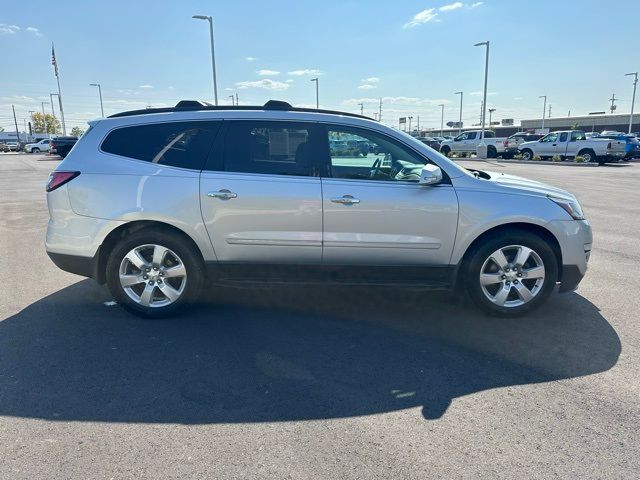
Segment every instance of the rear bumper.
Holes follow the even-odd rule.
[[[65,271],[78,275],[99,280],[98,269],[99,252],[98,251],[94,257],[85,257],[74,255],[56,253],[47,251],[47,254],[56,266]]]

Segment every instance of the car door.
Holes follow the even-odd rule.
[[[572,156],[567,152],[569,151],[568,147],[570,142],[569,141],[569,132],[561,132],[558,137],[554,151],[554,155],[558,155],[563,156],[567,155]]]
[[[568,142],[565,148],[565,155],[569,157],[573,157],[577,155],[583,145],[580,143],[586,139],[584,132],[580,131],[572,131]]]
[[[539,141],[538,147],[535,153],[540,156],[553,156],[555,153],[557,145],[558,135],[557,133],[549,133]]]
[[[282,263],[301,263],[320,264],[322,251],[322,200],[320,179],[317,174],[317,126],[313,123],[300,123],[273,121],[226,120],[223,135],[201,176],[200,185],[201,206],[204,223],[219,262]]]
[[[436,186],[424,186],[417,184],[421,168],[430,161],[410,148],[385,134],[366,129],[332,125],[326,125],[325,141],[337,138],[360,138],[373,145],[378,154],[360,155],[348,152],[328,152],[327,167],[322,179],[323,205],[323,263],[331,265],[367,265],[374,266],[407,265],[448,265],[454,244],[458,215],[457,195],[447,178]]]

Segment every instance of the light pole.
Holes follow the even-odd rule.
[[[358,104],[360,107],[360,115],[363,116],[363,108],[364,104],[362,103]]]
[[[49,102],[41,102],[42,110],[43,119],[44,119],[45,111],[44,106],[45,104],[49,104]]]
[[[191,18],[205,20],[209,22],[210,35],[211,47],[212,71],[213,77],[214,97],[215,105],[218,106],[218,102],[217,85],[216,76],[215,55],[214,42],[213,21],[211,16],[195,15]]]
[[[233,107],[234,103],[234,97],[235,99],[234,95],[229,95],[229,98],[231,98],[231,104]]]
[[[544,99],[543,107],[542,120],[542,130],[544,130],[545,121],[546,105],[547,97],[546,95],[542,95],[538,97]]]
[[[635,98],[636,92],[636,88],[638,81],[638,72],[635,72],[631,73],[625,74],[625,76],[634,76],[634,81],[633,86],[634,84],[633,92],[631,108],[629,126],[628,134],[632,132],[633,117]]]
[[[101,89],[101,85],[98,83],[91,83],[90,86],[94,86],[98,87],[99,92],[99,96],[101,109],[101,116],[104,117],[103,100],[102,101]]]
[[[491,128],[492,122],[492,113],[497,110],[494,108],[490,108],[488,109],[489,113],[489,128]]]
[[[444,115],[444,109],[445,105],[443,104],[439,104],[439,105],[441,108],[441,138],[443,135]]]
[[[55,114],[53,98],[54,95],[58,95],[54,93],[50,93],[51,108],[52,112],[52,115],[55,119]]]
[[[414,116],[408,116],[409,124],[409,132],[410,134],[412,130],[411,129],[411,125],[413,117]]]
[[[317,83],[316,84],[316,109],[319,109],[319,81],[318,77],[314,78],[309,81]]]
[[[480,142],[477,148],[478,157],[482,158],[486,158],[487,154],[487,148],[484,139],[486,111],[487,97],[488,69],[489,57],[490,41],[478,43],[473,46],[486,46],[485,70],[484,75],[484,92],[483,96],[482,117],[481,137]]]
[[[461,91],[457,92],[454,93],[460,95],[460,102],[459,121],[459,134],[461,134],[462,124],[462,119],[463,99],[463,92]]]

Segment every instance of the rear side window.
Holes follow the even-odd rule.
[[[264,174],[306,176],[312,176],[314,171],[313,154],[313,136],[312,127],[303,123],[277,122],[234,121],[230,123],[226,136],[223,158],[225,171]]]
[[[495,132],[491,131],[485,131],[485,135],[484,133],[485,138],[495,138]]]
[[[155,124],[141,125],[119,128],[109,133],[101,145],[102,151],[138,160],[170,166],[198,170],[202,169],[211,146],[219,127],[219,122],[169,122]]]

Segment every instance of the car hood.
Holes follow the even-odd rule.
[[[518,190],[523,193],[537,194],[546,196],[548,195],[575,200],[574,195],[563,189],[540,182],[513,175],[490,171],[484,171],[492,177],[489,181],[494,182],[495,185],[509,189]]]

